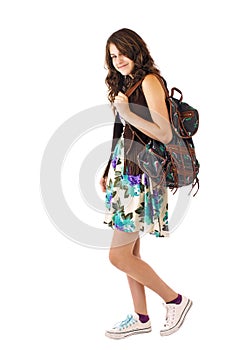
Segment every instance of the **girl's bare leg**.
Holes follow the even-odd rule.
[[[134,306],[134,311],[141,314],[146,315],[148,314],[147,309],[146,300],[145,289],[144,285],[143,285],[128,275],[127,276],[127,277],[132,297]],[[135,243],[133,249],[133,255],[139,257],[137,258],[141,258],[140,255],[140,238],[138,238]]]
[[[109,258],[112,264],[119,269],[126,273],[131,279],[136,281],[140,284],[149,288],[155,292],[166,302],[170,301],[176,298],[178,294],[167,285],[156,273],[150,266],[139,257],[133,254],[133,250],[135,243],[138,238],[138,232],[130,233],[115,230],[109,254]],[[133,291],[136,301],[136,291],[133,287]],[[140,298],[140,294],[138,294],[137,298]],[[138,289],[138,284],[134,284],[136,285]],[[138,309],[137,312],[141,312]],[[134,281],[131,285],[133,286]],[[145,304],[143,307],[145,308]]]

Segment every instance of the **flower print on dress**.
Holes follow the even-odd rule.
[[[123,209],[122,211],[118,211],[114,214],[112,219],[113,223],[113,225],[116,229],[121,230],[127,232],[134,232],[135,230],[135,226],[132,213],[125,215]]]
[[[138,175],[133,176],[135,175],[128,175],[128,179],[131,186],[138,185],[140,185],[141,181],[141,176],[140,174]]]
[[[119,158],[120,150],[120,145],[121,147],[120,143],[117,143],[115,147],[114,151],[112,155],[112,159],[111,162],[113,169],[116,169],[117,164],[121,164],[121,162]]]
[[[112,161],[109,171],[106,189],[106,197],[105,201],[106,205],[106,213],[104,223],[108,224],[109,227],[127,232],[137,232],[135,231],[147,232],[157,237],[169,236],[167,211],[168,207],[167,200],[167,193],[166,188],[162,187],[160,188],[145,174],[131,175],[124,172],[124,142],[120,138],[113,152]]]
[[[148,225],[150,225],[154,220],[154,209],[153,207],[151,194],[149,191],[145,196],[145,201],[144,218],[144,222]]]
[[[106,187],[106,191],[105,202],[106,208],[110,210],[111,206],[112,198],[116,195],[116,191],[113,190],[114,186],[113,188],[113,183],[111,179],[110,180],[107,186]]]
[[[144,182],[143,182],[146,187],[150,186],[149,185],[149,178],[147,174],[144,174]]]
[[[114,157],[111,162],[114,169],[115,169],[117,164],[118,158],[116,157]]]
[[[163,225],[162,229],[163,231],[167,231],[167,232],[169,231],[168,220],[168,205],[167,203],[166,209],[165,216],[164,214],[163,221]]]
[[[136,177],[135,175],[135,177],[136,179],[133,179],[133,176],[126,175],[122,175],[121,178],[121,187],[124,191],[125,189],[125,196],[123,197],[127,198],[130,196],[134,197],[135,196],[139,196],[140,194],[140,185],[141,177],[140,175]]]
[[[161,209],[164,204],[164,188],[162,187],[158,187],[153,190],[153,194],[152,198],[153,206],[157,215],[159,215],[161,211]]]

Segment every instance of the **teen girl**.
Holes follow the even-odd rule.
[[[145,287],[149,288],[160,296],[163,300],[167,310],[165,323],[160,332],[161,336],[169,335],[177,331],[182,324],[192,304],[191,300],[178,293],[165,283],[147,263],[140,258],[140,233],[149,233],[159,237],[165,237],[169,235],[168,226],[168,213],[167,192],[166,188],[157,186],[138,166],[136,161],[138,150],[137,145],[148,142],[149,137],[165,144],[171,140],[172,135],[165,98],[164,90],[160,80],[161,75],[152,58],[145,43],[139,35],[130,29],[121,29],[112,34],[107,41],[106,48],[106,66],[108,70],[106,81],[109,91],[109,99],[115,110],[115,119],[111,157],[100,182],[102,190],[106,192],[106,210],[105,221],[114,231],[109,257],[112,264],[126,274],[134,305],[134,312],[128,315],[125,319],[106,331],[106,336],[117,339],[139,333],[151,332],[151,323],[148,313],[145,292]],[[139,80],[143,80],[129,98],[124,93]]]

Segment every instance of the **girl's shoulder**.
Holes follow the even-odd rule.
[[[162,77],[158,77],[156,74],[150,73],[146,75],[142,81],[142,86],[152,85],[155,86],[160,87],[161,85],[161,81]]]
[[[144,93],[144,94],[148,92],[152,92],[152,91],[157,94],[161,93],[164,94],[164,84],[163,79],[162,77],[152,73],[148,73],[144,78],[141,85],[142,85],[142,89]]]

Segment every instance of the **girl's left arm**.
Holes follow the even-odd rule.
[[[172,138],[172,132],[165,100],[165,93],[163,89],[159,80],[154,75],[148,74],[144,79],[142,83],[142,88],[153,122],[147,121],[141,117],[131,111],[129,105],[127,96],[120,92],[115,98],[114,103],[119,113],[125,120],[127,122],[134,126],[148,136],[161,142],[167,144]]]

